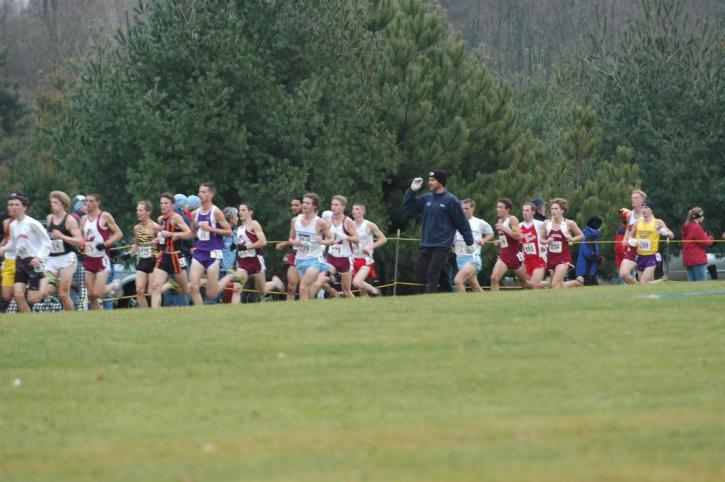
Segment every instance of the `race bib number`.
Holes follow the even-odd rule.
[[[342,252],[343,246],[338,244],[336,244],[328,247],[328,254],[334,257],[340,257],[342,256]]]
[[[283,263],[286,264],[288,263],[290,255],[289,254],[285,254],[283,257]]]
[[[139,249],[139,257],[145,259],[150,258],[153,256],[151,246],[141,246]]]
[[[187,264],[187,261],[185,257],[181,256],[180,258],[179,256],[179,266],[182,268],[186,268]]]
[[[525,243],[523,246],[523,252],[527,255],[535,255],[537,254],[536,245],[535,243]]]
[[[64,248],[63,241],[59,239],[52,239],[51,242],[51,251],[50,249],[51,254],[59,254],[64,252]]]
[[[638,242],[638,249],[643,251],[650,250],[651,248],[651,240],[647,239],[639,239]]]
[[[246,249],[248,250],[243,250],[238,252],[238,257],[243,258],[248,258],[255,257],[256,255],[256,250],[254,249]]]
[[[302,241],[302,243],[298,246],[297,250],[300,255],[304,256],[310,253],[311,249],[311,243],[307,241]]]
[[[661,253],[655,253],[655,258],[658,263],[660,263],[662,262],[662,258],[660,254]]]
[[[159,232],[158,236],[157,237],[157,242],[160,246],[161,245],[165,244],[165,239],[163,235]]]
[[[551,242],[550,242],[548,251],[552,253],[562,253],[562,242],[560,241],[553,241]]]
[[[102,256],[102,252],[97,249],[95,245],[91,244],[86,244],[85,249],[85,255],[89,256],[90,257],[100,257]]]
[[[198,228],[197,235],[198,240],[203,241],[209,241],[210,239],[210,231],[206,231]]]
[[[518,252],[517,255],[517,259],[521,262],[523,262],[524,258],[524,257],[522,252]]]
[[[221,259],[223,258],[223,254],[222,250],[212,250],[210,253],[210,257],[213,259]]]
[[[455,248],[455,254],[458,256],[464,256],[468,255],[465,244],[463,243],[456,243]]]
[[[18,256],[22,258],[26,258],[28,256],[28,252],[27,248],[23,246],[23,247],[18,248],[17,252]]]
[[[500,236],[499,239],[500,247],[503,248],[508,248],[509,246],[508,242],[508,238],[505,236]]]

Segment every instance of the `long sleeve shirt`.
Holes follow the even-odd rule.
[[[446,191],[439,193],[430,193],[417,197],[409,188],[404,195],[403,207],[409,214],[420,214],[422,221],[422,231],[420,248],[451,248],[456,231],[460,232],[466,245],[472,245],[474,241],[470,225],[463,212],[458,198]]]
[[[39,258],[41,262],[45,261],[50,253],[51,247],[51,240],[46,230],[40,222],[28,216],[24,216],[21,220],[17,219],[11,222],[9,229],[10,233],[10,240],[4,249],[10,249],[16,254],[17,258],[23,259],[28,258]]]

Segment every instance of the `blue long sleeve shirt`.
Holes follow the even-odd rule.
[[[457,197],[446,191],[439,193],[430,193],[417,197],[409,188],[404,195],[403,206],[404,210],[411,214],[421,214],[422,224],[421,248],[450,248],[457,230],[461,233],[466,244],[471,246],[474,242],[469,222],[462,211],[461,204]]]

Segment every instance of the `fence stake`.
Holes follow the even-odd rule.
[[[666,243],[665,247],[666,251],[666,254],[664,262],[665,264],[665,275],[667,280],[669,281],[670,279],[669,267],[670,249],[670,239],[666,237]]]
[[[398,270],[399,246],[400,240],[400,236],[401,234],[400,229],[397,229],[396,244],[395,260],[394,269],[394,275],[393,296],[397,296],[397,292]]]

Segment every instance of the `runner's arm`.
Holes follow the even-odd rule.
[[[517,241],[521,241],[522,237],[522,234],[518,220],[515,216],[510,216],[509,221],[509,227],[504,229],[504,231],[508,231],[510,237]]]
[[[354,221],[349,218],[345,218],[344,224],[345,228],[350,234],[347,235],[347,241],[351,243],[358,243],[359,239],[357,235],[357,232]]]
[[[252,231],[258,238],[258,240],[247,247],[247,249],[263,249],[267,244],[267,240],[260,223],[257,221],[253,221]]]
[[[171,237],[172,241],[177,240],[194,239],[194,233],[189,227],[184,220],[178,213],[174,213],[173,222],[176,227],[179,231],[171,233]]]
[[[384,234],[375,223],[368,222],[370,231],[373,235],[375,239],[372,245],[372,249],[377,249],[385,245],[388,241],[387,237]]]
[[[322,235],[322,240],[321,238],[320,244],[329,246],[335,243],[335,239],[330,231],[328,223],[323,220],[324,219],[319,219],[316,224],[317,232]]]
[[[296,239],[296,231],[294,225],[295,221],[294,217],[290,222],[290,230],[288,242],[290,246],[299,246],[300,244],[299,240]]]
[[[66,221],[66,227],[71,234],[71,236],[61,235],[61,238],[66,242],[73,245],[78,246],[83,246],[83,237],[79,227],[78,222],[73,216],[67,216]]]
[[[123,234],[120,228],[116,223],[112,215],[108,212],[104,212],[106,222],[106,226],[113,232],[109,239],[103,242],[107,248],[110,247],[117,242],[121,240]]]
[[[38,249],[35,257],[39,259],[42,263],[46,260],[50,253],[51,249],[51,241],[47,231],[41,223],[34,219],[31,223],[31,228],[36,236],[39,243]]]
[[[226,219],[225,219],[222,211],[218,209],[214,209],[214,217],[218,227],[213,230],[217,235],[224,236],[232,236],[232,229],[230,225]]]
[[[575,222],[571,220],[567,220],[568,227],[570,232],[574,234],[574,236],[570,236],[568,240],[571,243],[581,241],[583,238],[583,233]]]

